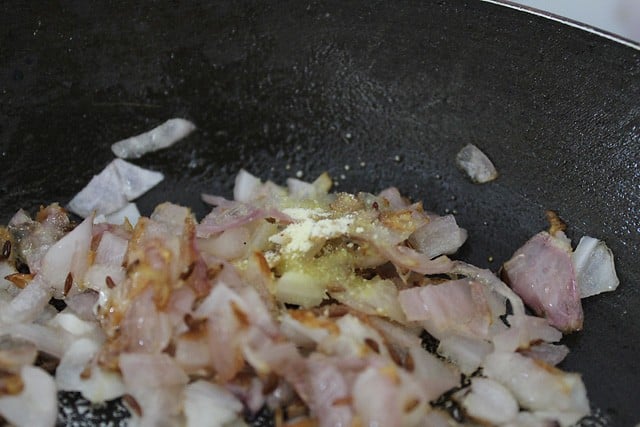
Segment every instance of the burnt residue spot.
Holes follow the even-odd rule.
[[[180,274],[180,279],[184,281],[188,279],[190,277],[194,270],[195,266],[195,262],[191,262],[188,267],[185,271]]]
[[[6,259],[10,258],[12,245],[10,240],[6,240],[2,246],[2,250],[0,256],[1,259]]]
[[[244,415],[244,418],[247,423],[253,427],[275,427],[274,417],[274,413],[272,410],[265,406],[256,413],[254,414],[247,411]]]
[[[437,349],[439,345],[439,340],[431,335],[427,331],[423,331],[420,336],[421,340],[421,344],[423,348],[433,354],[437,354]]]
[[[451,389],[444,393],[437,399],[429,403],[433,406],[442,409],[448,412],[453,419],[458,422],[463,423],[466,419],[464,411],[454,399],[453,396],[459,391],[469,386],[471,381],[463,375],[461,377],[461,384]]]
[[[67,307],[66,303],[61,299],[53,298],[51,298],[49,302],[50,306],[51,305],[59,312],[63,310]]]

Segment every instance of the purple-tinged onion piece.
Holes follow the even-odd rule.
[[[504,264],[503,276],[505,280],[527,305],[539,315],[544,315],[552,326],[566,332],[581,330],[583,321],[583,313],[573,265],[571,258],[571,248],[570,243],[563,233],[559,231],[554,237],[546,232],[540,232],[534,236],[515,252],[512,258]]]

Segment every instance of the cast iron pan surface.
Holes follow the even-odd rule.
[[[281,183],[300,169],[309,180],[326,170],[340,182],[336,189],[377,191],[393,184],[437,213],[457,212],[458,222],[471,233],[459,257],[495,271],[529,237],[545,227],[544,209],[555,209],[568,224],[574,243],[585,233],[605,240],[614,252],[621,284],[618,291],[584,300],[585,330],[565,338],[572,351],[561,367],[582,373],[593,406],[607,425],[629,426],[640,420],[640,343],[639,243],[640,221],[640,52],[573,28],[480,1],[383,1],[358,2],[330,1],[233,2],[93,3],[77,1],[0,5],[0,218],[4,224],[20,206],[33,212],[41,203],[66,202],[112,159],[111,142],[145,131],[171,117],[185,117],[197,123],[199,130],[173,148],[146,156],[135,163],[165,173],[165,182],[138,201],[144,214],[165,199],[192,207],[200,219],[208,210],[199,199],[201,192],[230,196],[234,174],[242,167],[263,178]],[[500,173],[498,181],[480,186],[472,184],[454,167],[455,152],[469,141],[479,146],[492,158]],[[116,405],[91,409],[70,395],[63,398],[60,425],[120,424],[126,412]]]

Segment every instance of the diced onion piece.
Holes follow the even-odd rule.
[[[125,239],[105,230],[102,235],[96,251],[94,263],[99,264],[113,266],[121,266],[123,263],[128,245],[128,241]]]
[[[38,353],[36,346],[32,343],[22,339],[14,338],[5,335],[0,337],[0,367],[3,371],[10,372],[19,372],[22,366],[34,364]]]
[[[241,168],[235,179],[235,183],[233,192],[234,200],[242,202],[249,202],[253,200],[254,195],[258,192],[261,185],[261,180],[245,170]]]
[[[445,254],[452,254],[458,250],[467,239],[467,231],[457,225],[454,215],[447,215],[442,217],[434,217],[426,224],[418,229],[410,236],[409,240],[413,247],[420,252],[425,254],[431,258]]]
[[[462,405],[469,416],[484,423],[497,424],[501,424],[509,421],[516,417],[519,411],[518,403],[506,387],[495,381],[487,378],[476,377],[471,379],[471,383],[470,392],[462,398]]]
[[[0,311],[0,320],[4,323],[11,324],[23,322],[29,322],[35,320],[40,314],[49,301],[52,293],[48,286],[40,275],[36,275],[36,277],[9,302],[9,304]]]
[[[306,308],[315,306],[321,303],[325,296],[326,290],[322,282],[305,273],[294,271],[287,271],[276,281],[276,295],[277,299],[285,303],[296,304]]]
[[[0,397],[0,414],[13,425],[20,427],[49,427],[55,425],[57,414],[57,400],[56,387],[52,377],[47,372],[40,368],[32,366],[24,366],[21,371],[21,376],[24,386],[22,392],[16,395],[8,395]]]
[[[441,339],[437,349],[438,353],[446,357],[457,365],[464,374],[470,375],[478,369],[486,356],[493,350],[493,346],[488,342],[484,340],[454,335],[450,335]]]
[[[105,222],[119,225],[125,223],[126,220],[134,227],[141,215],[137,206],[135,203],[131,202],[121,209],[105,216]]]
[[[63,290],[64,286],[69,274],[71,274],[74,282],[79,283],[83,278],[88,267],[89,261],[88,256],[91,245],[92,233],[92,218],[89,217],[61,239],[49,248],[42,261],[41,274],[49,285],[58,290]]]
[[[613,254],[603,241],[588,236],[584,236],[580,240],[572,256],[572,259],[576,273],[576,278],[578,285],[581,298],[584,298],[601,293],[615,290],[619,286],[619,281],[615,269]]]
[[[94,334],[99,326],[96,321],[88,321],[80,319],[79,317],[68,310],[64,310],[63,312],[58,313],[50,323],[52,325],[58,326],[67,332],[75,336]]]
[[[571,425],[590,412],[584,384],[578,374],[566,373],[554,368],[539,361],[535,361],[517,353],[497,352],[491,354],[486,358],[483,371],[486,376],[500,382],[512,392],[522,407],[533,410],[563,412],[572,420]]]
[[[181,118],[170,119],[147,132],[122,140],[112,144],[111,149],[116,156],[125,159],[136,159],[149,152],[152,152],[169,147],[181,139],[189,135],[197,127],[191,122]]]
[[[115,159],[101,172],[93,177],[89,183],[70,201],[68,206],[71,211],[85,218],[93,213],[107,215],[122,209],[131,201],[140,196],[162,181],[164,177],[162,173],[147,170],[120,159]]]
[[[493,180],[497,178],[498,174],[491,160],[476,146],[472,144],[467,144],[456,154],[456,163],[459,168],[464,171],[473,182],[478,183],[485,183]]]
[[[73,342],[62,358],[56,370],[55,377],[58,389],[64,391],[80,391],[85,398],[94,403],[102,402],[121,396],[125,391],[122,381],[117,373],[103,370],[98,364],[89,364],[101,347],[96,341],[85,338]]]
[[[28,341],[34,344],[41,351],[58,358],[62,356],[65,350],[65,336],[64,332],[50,326],[46,326],[35,323],[16,323],[2,327],[1,332],[12,337]]]
[[[237,419],[243,408],[242,403],[234,396],[230,392],[219,386],[203,380],[198,380],[185,387],[184,392],[184,410],[187,421],[186,427],[221,427]]]

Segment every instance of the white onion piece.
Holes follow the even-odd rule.
[[[467,144],[456,154],[456,165],[467,174],[470,179],[476,183],[485,183],[496,179],[498,175],[497,171],[489,158],[476,146],[472,144]]]
[[[247,227],[237,227],[228,229],[215,236],[200,240],[198,245],[199,249],[219,258],[229,261],[236,259],[245,254],[247,247],[247,243],[251,237],[251,233]]]
[[[184,392],[184,411],[186,418],[186,427],[221,427],[234,420],[238,419],[243,407],[242,403],[234,396],[229,392],[220,386],[202,380],[198,380],[185,387]]]
[[[465,395],[461,400],[461,404],[469,416],[484,423],[499,424],[511,421],[518,414],[519,410],[518,403],[506,387],[495,381],[487,378],[476,377],[471,379],[471,385],[469,393]]]
[[[122,381],[117,373],[103,370],[96,364],[88,365],[100,349],[100,344],[94,340],[86,338],[82,338],[73,342],[60,361],[55,374],[55,378],[58,389],[64,391],[79,391],[88,400],[94,403],[102,402],[121,396],[125,391]],[[86,369],[89,373],[88,377],[82,374]]]
[[[99,293],[92,290],[87,290],[85,291],[76,293],[65,298],[65,302],[68,308],[82,320],[95,320],[95,315],[93,311],[94,307],[98,301]]]
[[[428,352],[418,344],[409,348],[409,353],[414,363],[414,369],[413,373],[423,389],[425,396],[428,400],[433,400],[448,390],[458,385],[460,380],[460,372],[452,365],[440,359],[436,356]]]
[[[171,145],[189,135],[197,127],[191,122],[181,118],[175,118],[168,120],[162,124],[146,132],[117,142],[112,144],[111,148],[114,154],[118,157],[126,159],[136,159],[147,153],[170,147]]]
[[[177,417],[181,412],[183,401],[182,391],[189,379],[174,359],[165,353],[157,354],[135,353],[121,353],[119,359],[119,365],[127,392],[133,396],[142,409],[142,417],[139,421],[141,425],[148,426],[177,425]]]
[[[49,248],[43,259],[40,273],[50,286],[60,291],[64,290],[65,282],[70,273],[74,283],[81,283],[89,264],[88,255],[91,246],[93,217],[89,217]]]
[[[425,254],[431,258],[445,254],[452,254],[458,250],[467,239],[467,231],[457,225],[454,215],[447,215],[442,217],[432,217],[429,222],[415,231],[409,238],[409,240],[413,247],[420,252]]]
[[[64,332],[50,326],[46,326],[34,323],[16,323],[10,325],[0,326],[0,334],[7,334],[12,337],[22,339],[30,342],[37,346],[38,350],[42,351],[58,358],[62,357],[65,350],[66,342],[66,336]]]
[[[141,215],[138,208],[136,204],[131,202],[125,206],[121,209],[105,216],[105,222],[112,224],[117,224],[117,225],[125,223],[126,220],[134,227],[137,223],[137,222]]]
[[[289,178],[286,180],[289,196],[298,199],[316,198],[327,193],[330,189],[332,185],[332,180],[326,172],[319,176],[316,180],[311,183],[294,178]]]
[[[450,272],[463,275],[474,279],[488,287],[498,294],[503,296],[510,302],[514,315],[522,315],[525,313],[524,304],[522,300],[513,290],[497,277],[494,273],[487,269],[482,269],[462,261],[455,261],[453,267]]]
[[[246,202],[252,201],[255,195],[259,191],[261,184],[261,180],[243,169],[241,169],[235,179],[235,183],[233,191],[234,199],[235,201]]]
[[[387,201],[392,209],[404,209],[410,205],[409,201],[404,197],[401,194],[397,187],[390,187],[381,191],[377,196]]]
[[[515,316],[511,315],[506,318],[510,327],[499,333],[493,337],[493,342],[497,351],[502,351],[506,352],[515,351],[518,349],[527,349],[532,342],[537,342],[541,340],[544,342],[558,342],[562,337],[562,333],[550,325],[546,319],[527,315]]]
[[[128,202],[133,200],[140,196],[162,181],[164,177],[162,173],[147,170],[120,159],[115,159],[105,167],[103,171],[93,177],[89,183],[70,201],[68,206],[71,211],[85,218],[93,213],[107,215],[117,211],[126,206]]]
[[[308,387],[309,391],[309,395],[307,399],[312,413],[321,414],[327,414],[322,419],[320,427],[344,426],[348,426],[352,425],[352,411],[349,405],[335,405],[335,402],[349,397],[351,393],[350,386],[347,382],[345,373],[341,371],[335,363],[332,363],[332,359],[318,354],[316,354],[308,358],[306,365],[309,373],[309,381]]]
[[[522,354],[533,359],[539,360],[550,365],[555,366],[562,362],[568,354],[569,350],[567,346],[542,342],[531,346],[530,349],[518,351]]]
[[[128,246],[128,241],[125,239],[107,231],[104,231],[102,235],[96,251],[94,263],[105,265],[122,266]]]
[[[40,368],[32,366],[24,366],[21,371],[22,380],[24,384],[24,388],[20,394],[16,395],[9,395],[0,397],[0,414],[12,424],[19,427],[50,427],[55,425],[57,414],[57,398],[56,387],[52,377],[47,372]]]
[[[584,385],[578,374],[566,373],[528,358],[517,353],[497,352],[489,355],[485,360],[483,372],[486,376],[499,382],[508,388],[514,395],[522,407],[536,411],[554,411],[564,413],[571,423],[562,425],[571,425],[590,412],[589,406]]]
[[[63,330],[75,336],[81,336],[90,335],[100,337],[102,337],[102,333],[96,321],[88,321],[80,319],[78,316],[70,312],[70,310],[64,310],[56,315],[51,321],[50,325],[59,327]]]
[[[34,364],[37,356],[37,349],[35,345],[28,341],[8,336],[2,336],[0,339],[0,367],[3,371],[12,372],[19,372],[22,366]]]
[[[100,214],[95,217],[93,223],[96,224],[106,223],[119,225],[124,224],[127,220],[134,228],[136,224],[141,215],[136,204],[134,202],[130,202],[120,209],[110,214],[104,215],[105,214]]]
[[[476,371],[483,361],[486,356],[493,350],[493,346],[488,342],[484,340],[456,335],[448,335],[440,340],[437,351],[440,355],[444,356],[456,364],[464,374],[469,375]]]
[[[289,340],[301,347],[311,347],[320,342],[328,336],[329,332],[327,329],[320,327],[314,327],[314,325],[308,325],[297,319],[294,319],[290,314],[286,313],[280,317],[280,328],[283,335]]]
[[[29,322],[35,320],[40,314],[51,298],[52,293],[47,284],[40,275],[36,275],[32,281],[14,298],[11,301],[0,313],[0,319],[2,323],[9,324],[24,322]]]
[[[346,291],[330,292],[330,295],[338,301],[363,313],[382,316],[403,323],[407,320],[398,301],[398,290],[392,281],[378,278],[374,278],[361,284],[351,285]]]
[[[84,281],[86,287],[95,290],[95,291],[108,293],[110,290],[106,284],[107,277],[111,278],[111,280],[116,286],[124,281],[126,274],[125,269],[121,266],[94,264],[86,272]]]
[[[613,254],[612,252],[603,241],[587,236],[583,236],[580,240],[575,250],[572,255],[572,259],[576,273],[576,278],[579,288],[581,299],[601,293],[615,290],[619,286],[619,281],[615,269]]]

